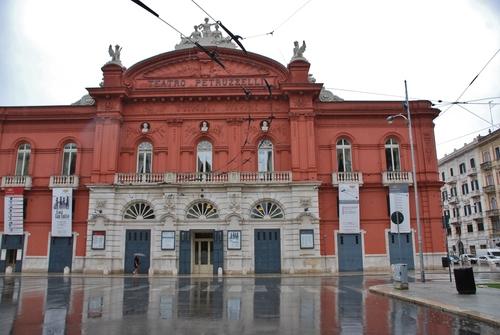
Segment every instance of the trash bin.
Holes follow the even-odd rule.
[[[442,267],[444,268],[449,267],[449,261],[448,257],[442,257]]]
[[[394,278],[393,276],[394,282],[394,288],[399,289],[408,289],[408,281],[407,268],[407,264],[394,264]]]
[[[467,267],[465,268],[455,268],[454,273],[456,288],[459,294],[476,294],[476,289],[475,282],[472,267]]]

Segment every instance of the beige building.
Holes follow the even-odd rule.
[[[440,179],[445,183],[441,188],[443,215],[449,217],[449,226],[447,230],[448,243],[450,254],[475,253],[477,249],[492,248],[500,245],[499,201],[500,159],[500,129],[483,137],[479,136],[469,143],[440,159],[438,163],[439,167]]]

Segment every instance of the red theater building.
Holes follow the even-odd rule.
[[[260,55],[239,50],[234,43],[214,32],[197,40],[205,51],[185,39],[175,46],[175,50],[152,57],[127,68],[123,66],[117,53],[111,51],[112,60],[102,67],[104,80],[99,87],[88,88],[88,94],[75,104],[66,106],[0,107],[0,175],[2,179],[0,195],[1,244],[0,271],[37,272],[132,273],[134,254],[140,254],[140,273],[173,274],[333,273],[347,271],[389,270],[392,263],[407,263],[409,269],[419,268],[418,230],[413,186],[417,177],[424,263],[426,268],[441,267],[441,258],[445,252],[440,206],[440,187],[432,121],[439,114],[428,101],[411,101],[410,105],[417,174],[413,174],[408,126],[402,117],[388,125],[387,117],[406,112],[399,101],[344,101],[328,91],[309,74],[310,65],[298,47],[287,66]]]

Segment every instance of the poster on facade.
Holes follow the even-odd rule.
[[[339,233],[360,233],[360,221],[359,198],[359,184],[339,184]]]
[[[239,230],[230,230],[232,231],[228,231],[227,238],[227,249],[234,249],[238,250],[241,249],[241,231]]]
[[[70,237],[72,232],[72,188],[53,188],[52,205],[52,237]]]
[[[389,188],[389,193],[390,211],[391,215],[390,219],[391,225],[391,233],[398,233],[398,225],[399,227],[399,233],[410,233],[410,223],[409,200],[409,189],[408,184],[392,184]]]
[[[92,234],[92,249],[97,250],[104,250],[105,248],[105,244],[106,232],[104,231],[93,231]]]
[[[23,193],[24,189],[23,187],[8,187],[5,189],[5,193],[4,224],[4,234],[9,235],[23,235],[23,223],[24,201]]]

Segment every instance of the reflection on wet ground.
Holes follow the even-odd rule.
[[[215,278],[105,277],[0,277],[0,334],[162,334],[166,333],[187,334],[496,334],[498,330],[488,325],[397,300],[373,294],[368,291],[369,286],[389,283],[391,276],[289,277]]]

